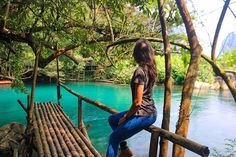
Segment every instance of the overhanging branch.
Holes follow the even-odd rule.
[[[216,75],[217,75],[221,76],[224,81],[227,85],[236,103],[236,89],[233,84],[231,80],[229,79],[224,70],[218,67],[214,61],[213,61],[208,57],[202,53],[201,52],[201,57],[209,63],[212,67]],[[108,52],[110,48],[114,46],[119,45],[135,42],[141,38],[130,38],[128,39],[123,39],[115,42],[107,46],[106,50],[106,54],[108,57]],[[143,39],[149,40],[151,42],[158,42],[163,43],[163,39],[159,38],[146,37]],[[189,51],[190,51],[190,48],[187,46],[183,44],[172,42],[170,41],[171,44],[174,45],[178,46]]]

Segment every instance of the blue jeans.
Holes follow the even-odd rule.
[[[110,135],[109,143],[107,151],[106,157],[116,157],[118,152],[119,144],[121,142],[129,138],[147,127],[153,124],[156,120],[156,116],[133,116],[128,119],[124,122],[122,124],[118,125],[119,119],[124,116],[124,114],[128,111],[125,111],[120,113],[111,115],[108,120],[111,127],[113,131]]]

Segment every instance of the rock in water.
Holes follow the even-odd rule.
[[[8,157],[13,156],[14,150],[16,151],[22,140],[24,136],[23,135],[26,128],[25,126],[19,123],[14,123],[16,122],[5,125],[0,128],[0,157]]]

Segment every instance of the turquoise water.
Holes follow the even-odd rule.
[[[207,91],[202,91],[198,94],[199,90],[196,90],[193,97],[192,110],[190,118],[190,124],[188,138],[193,140],[201,144],[207,145],[211,150],[215,148],[222,151],[224,148],[225,139],[227,138],[231,139],[236,138],[236,104],[231,96],[229,92]],[[97,83],[69,83],[68,86],[74,90],[86,96],[99,101],[107,105],[120,111],[128,109],[130,105],[131,101],[130,89],[128,85],[116,85]],[[89,135],[91,138],[92,142],[99,151],[103,154],[105,154],[108,138],[111,131],[106,120],[109,114],[87,103],[83,103],[83,117],[85,124],[90,124]],[[0,88],[0,126],[10,122],[17,121],[17,122],[26,123],[24,112],[18,104],[16,99],[19,99],[26,104],[26,95],[18,93],[11,89],[6,87]],[[150,133],[143,131],[128,140],[129,144],[136,157],[143,157],[148,156],[150,137]],[[66,91],[62,88],[62,97],[61,104],[65,111],[77,126],[77,98]],[[36,96],[35,101],[56,101],[56,86],[53,84],[38,84],[36,91]],[[171,131],[175,132],[175,125],[178,117],[178,113],[181,96],[181,87],[174,87],[174,91],[172,96],[171,119]],[[154,97],[158,111],[158,118],[155,124],[156,126],[160,126],[162,117],[163,97],[163,87],[158,86],[155,89]],[[191,153],[192,152],[187,152],[186,157],[198,156]]]

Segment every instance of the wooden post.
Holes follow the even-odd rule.
[[[30,101],[30,95],[27,95],[27,109],[29,109]]]
[[[59,78],[60,80],[59,69],[59,62],[58,58],[56,58],[57,72],[57,97],[58,105],[60,106],[61,93],[60,90],[60,82]]]
[[[157,157],[158,144],[159,138],[159,131],[153,131],[151,135],[150,145],[149,150],[149,157]]]
[[[82,98],[80,97],[78,97],[78,127],[80,130],[83,126],[82,121]]]

